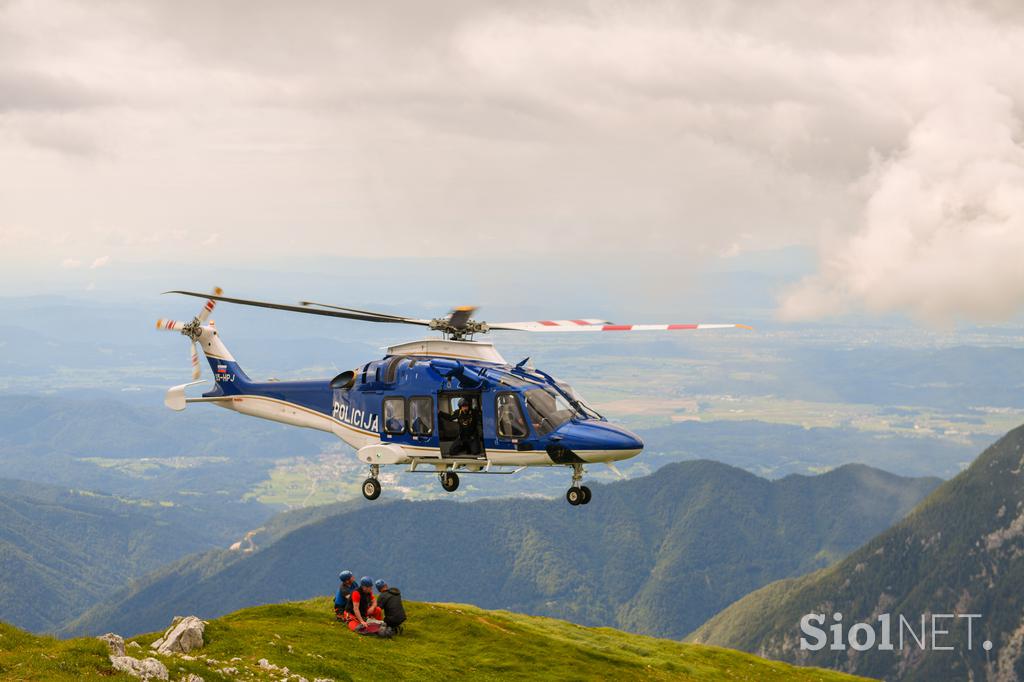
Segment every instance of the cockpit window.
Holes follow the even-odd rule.
[[[521,388],[531,385],[531,382],[525,380],[508,373],[502,372],[488,372],[489,377],[494,376],[500,384],[513,388]]]
[[[525,391],[524,395],[530,420],[539,436],[543,436],[556,429],[574,416],[576,412],[566,399],[561,395],[545,389],[538,388]]]
[[[519,404],[516,393],[510,392],[498,393],[496,401],[497,429],[497,435],[501,438],[509,438],[513,439],[524,438],[528,437],[528,429]]]
[[[573,402],[573,405],[582,417],[594,419],[603,419],[603,416],[588,404],[573,387],[566,383],[558,382],[557,386],[564,394],[568,395]]]

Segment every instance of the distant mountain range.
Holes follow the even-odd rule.
[[[448,501],[361,503],[353,510],[333,514],[279,534],[255,553],[213,552],[183,560],[132,585],[63,629],[62,634],[148,631],[164,626],[169,613],[192,613],[211,618],[245,606],[333,593],[340,568],[387,578],[411,599],[471,602],[486,608],[501,608],[668,637],[680,637],[741,596],[775,579],[802,574],[831,563],[899,519],[941,481],[903,478],[861,465],[848,465],[819,476],[790,476],[773,482],[710,460],[671,464],[646,477],[594,487],[594,501],[586,507],[571,508],[561,499],[503,499],[461,503]]]
[[[0,619],[30,630],[41,631],[58,628],[89,606],[121,589],[130,579],[144,575],[178,558],[216,546],[225,546],[230,536],[225,524],[194,509],[10,480],[0,479]]]
[[[745,597],[709,621],[692,635],[692,641],[737,648],[780,660],[831,667],[869,676],[911,680],[1018,680],[1024,675],[1024,426],[1013,430],[986,451],[964,472],[939,487],[906,518],[835,565],[806,576],[773,583]],[[933,614],[978,614],[978,618],[940,618],[937,628],[950,631],[937,637],[938,646],[952,646],[950,651],[932,649],[930,634],[926,639],[927,653],[906,632],[902,651],[896,641],[892,652],[873,647],[863,651],[830,648],[835,639],[830,634],[827,647],[816,651],[800,648],[800,619],[810,613],[826,615],[825,629],[835,622],[833,614],[840,612],[844,629],[861,622],[871,625],[881,640],[881,614],[889,614],[894,641],[903,616],[920,636],[922,614],[931,634]],[[971,641],[968,647],[968,619],[971,624]],[[984,649],[985,640],[992,642],[991,650]],[[808,644],[817,644],[816,636],[807,639]]]

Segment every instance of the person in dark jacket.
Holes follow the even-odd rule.
[[[334,606],[336,617],[340,620],[344,620],[344,613],[345,605],[351,592],[358,587],[352,572],[348,570],[343,570],[339,575],[340,585],[334,599]]]
[[[389,627],[397,629],[405,622],[406,616],[400,590],[394,587],[390,587],[385,580],[379,579],[374,583],[379,593],[377,597],[377,605],[383,612],[383,619],[385,624]]]
[[[451,446],[448,455],[454,457],[461,455],[478,456],[480,452],[479,416],[467,398],[461,398],[458,404],[458,410],[452,414],[439,413],[439,418],[458,424],[458,434]]]

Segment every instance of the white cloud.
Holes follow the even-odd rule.
[[[105,267],[110,264],[110,256],[101,256],[94,259],[90,266],[93,270]]]
[[[982,3],[811,3],[806,1],[685,3],[585,2],[280,3],[233,0],[205,3],[142,0],[133,3],[45,2],[0,2],[0,82],[12,85],[0,104],[0,185],[6,189],[4,219],[27,228],[0,252],[0,262],[22,261],[42,243],[60,242],[72,254],[98,249],[119,263],[136,260],[188,261],[211,234],[232,245],[232,256],[247,261],[322,255],[475,257],[483,253],[498,265],[538,254],[617,259],[622,280],[637,276],[647,255],[673,253],[679,261],[816,240],[824,230],[836,236],[816,288],[787,303],[789,314],[844,306],[935,308],[883,297],[849,274],[860,231],[884,211],[882,186],[896,182],[901,156],[919,154],[921,125],[982,89],[1024,106],[1024,13],[1012,4],[993,9]],[[975,175],[944,171],[945,184],[920,191],[933,194]],[[688,268],[675,267],[663,274],[670,289]],[[937,153],[965,156],[950,144]],[[882,260],[873,273],[897,267]],[[907,286],[908,297],[929,289]]]
[[[966,85],[947,101],[932,110],[910,131],[904,150],[879,163],[865,182],[869,192],[860,229],[825,248],[821,273],[796,286],[784,299],[781,311],[784,317],[803,319],[839,313],[851,307],[877,312],[902,311],[931,322],[947,324],[962,318],[997,321],[1019,311],[1024,304],[1024,154],[1021,122],[1013,98],[990,87]]]
[[[65,258],[61,263],[61,267],[67,269],[75,269],[81,267],[82,263],[80,260],[72,258]]]

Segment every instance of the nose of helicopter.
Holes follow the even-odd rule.
[[[555,432],[560,438],[560,445],[574,452],[586,461],[599,462],[624,460],[635,456],[642,451],[644,444],[639,436],[622,427],[603,421],[568,422]]]

